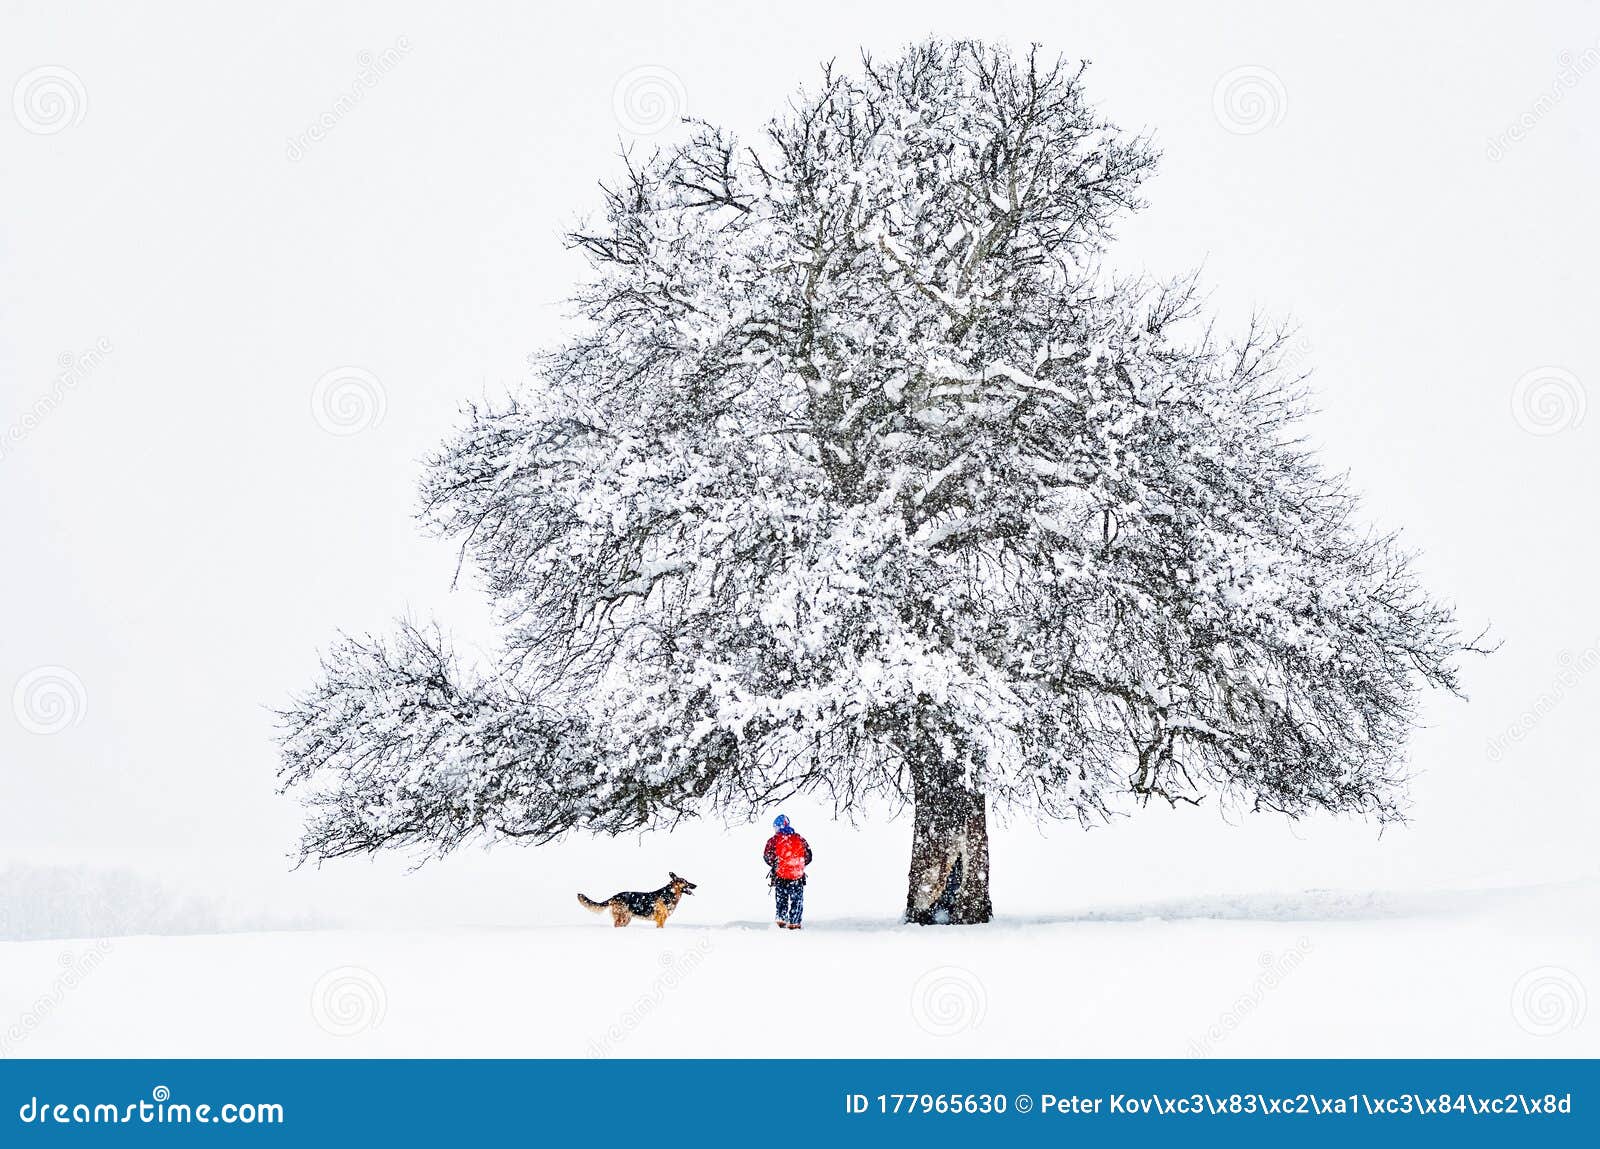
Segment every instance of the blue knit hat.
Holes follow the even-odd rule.
[[[782,829],[790,826],[790,821],[787,816],[780,814],[774,819],[773,826],[777,829]]]

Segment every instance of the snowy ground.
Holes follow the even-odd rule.
[[[332,931],[0,943],[0,1051],[9,1056],[755,1056],[779,1053],[798,1056],[1600,1056],[1600,1020],[1585,1017],[1600,971],[1595,941],[1600,882],[1519,889],[1387,896],[1322,893],[1180,900],[1001,920],[986,928],[918,929],[880,920],[815,918],[801,934],[779,933],[765,920],[719,920],[714,899],[688,900],[663,932],[641,924],[621,932],[573,907],[571,924],[426,932]]]

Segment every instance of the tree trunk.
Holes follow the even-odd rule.
[[[989,889],[989,851],[985,796],[936,768],[913,772],[913,836],[905,920],[917,924],[976,924],[988,922],[993,915]]]

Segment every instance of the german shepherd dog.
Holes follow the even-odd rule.
[[[658,928],[664,928],[667,919],[675,910],[682,896],[692,893],[697,885],[669,871],[670,882],[662,888],[648,892],[620,892],[603,901],[597,902],[578,892],[577,897],[580,904],[595,912],[610,912],[615,928],[627,927],[634,919],[652,919]]]

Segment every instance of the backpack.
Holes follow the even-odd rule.
[[[774,850],[776,858],[776,876],[781,879],[796,880],[804,877],[807,847],[803,838],[797,833],[778,835]]]

